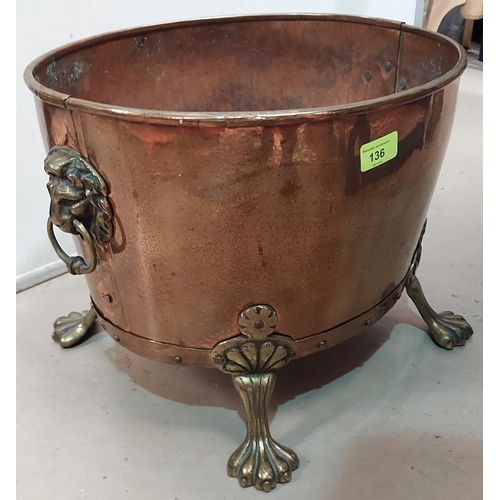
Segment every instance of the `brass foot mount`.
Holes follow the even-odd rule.
[[[237,478],[241,486],[245,487],[253,485],[258,489],[268,492],[275,488],[278,483],[290,482],[292,477],[292,471],[299,467],[299,460],[296,454],[290,449],[278,443],[270,434],[267,416],[269,402],[275,383],[275,373],[262,373],[236,376],[233,377],[233,382],[243,401],[245,409],[247,422],[247,435],[244,441],[228,460],[228,475]]]
[[[430,336],[437,345],[446,349],[450,350],[457,346],[464,346],[473,334],[473,329],[463,316],[455,314],[451,311],[447,311],[438,313],[430,306],[425,297],[422,287],[418,278],[414,277],[410,284],[405,285],[409,296],[414,303],[429,329]]]
[[[71,312],[69,315],[60,317],[55,320],[53,327],[52,339],[62,347],[65,348],[73,347],[83,341],[96,318],[96,314],[95,310],[92,306],[89,311],[77,312]]]
[[[412,260],[405,285],[408,295],[415,305],[429,329],[430,336],[437,345],[449,350],[453,349],[456,346],[464,346],[473,334],[473,330],[470,324],[461,316],[449,311],[438,313],[431,307],[426,299],[420,282],[416,276],[416,272],[420,261],[422,250],[421,244],[425,230],[425,224],[420,239]]]
[[[277,484],[291,481],[293,471],[299,467],[299,460],[295,452],[279,443],[271,436],[268,421],[268,408],[276,378],[274,370],[285,365],[295,354],[295,345],[294,340],[286,336],[274,333],[277,323],[277,316],[274,309],[266,305],[258,305],[247,308],[240,314],[238,324],[241,335],[217,344],[212,353],[212,359],[220,370],[233,376],[233,383],[241,397],[245,408],[247,428],[247,434],[244,441],[228,460],[228,475],[237,478],[242,487],[254,486],[260,490],[268,492],[275,488]]]

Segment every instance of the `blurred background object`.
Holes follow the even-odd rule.
[[[483,0],[426,0],[424,4],[424,27],[431,30],[436,31],[450,37],[463,45],[464,48],[468,50],[469,55],[469,59],[483,62]]]

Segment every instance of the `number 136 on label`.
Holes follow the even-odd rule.
[[[360,151],[361,171],[365,172],[381,165],[397,156],[398,148],[398,135],[397,130],[393,132],[361,146]]]

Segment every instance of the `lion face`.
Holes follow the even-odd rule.
[[[108,189],[103,179],[91,165],[76,152],[66,147],[56,146],[50,150],[45,160],[44,168],[49,177],[47,185],[51,200],[50,207],[50,217],[52,222],[63,231],[74,234],[78,234],[73,224],[75,219],[83,223],[95,241],[102,244],[108,241],[112,235],[112,217],[111,208],[107,199]]]

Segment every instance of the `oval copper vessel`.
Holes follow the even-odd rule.
[[[97,314],[106,331],[126,348],[159,361],[216,367],[231,374],[246,406],[248,437],[229,459],[228,472],[244,486],[254,485],[265,492],[291,479],[291,471],[299,466],[297,454],[270,438],[266,410],[274,382],[274,370],[289,361],[343,341],[384,316],[406,288],[440,346],[447,348],[464,344],[473,332],[463,318],[450,313],[436,314],[426,301],[416,275],[426,216],[451,131],[460,76],[466,66],[466,54],[458,44],[438,34],[390,21],[329,15],[266,15],[185,21],[116,32],[69,45],[35,60],[26,70],[24,79],[34,94],[48,156],[45,161],[51,204],[48,232],[55,249],[73,274],[86,274],[93,305],[89,314],[57,319],[55,337],[66,348],[80,339]],[[68,256],[58,244],[53,226],[74,234],[82,256]]]
[[[237,334],[237,315],[250,304],[272,305],[278,316],[277,330],[297,341],[297,357],[314,351],[322,340],[329,346],[358,332],[360,325],[340,327],[365,314],[378,320],[377,307],[394,292],[406,275],[434,189],[452,125],[459,78],[467,63],[462,47],[439,35],[394,22],[337,16],[279,15],[178,22],[118,32],[76,43],[39,58],[26,69],[25,80],[35,95],[46,147],[65,146],[84,156],[107,183],[113,215],[113,236],[98,249],[98,266],[87,278],[93,302],[107,330],[119,336],[125,346],[143,355],[167,362],[179,354],[187,364],[213,365],[208,354],[216,344]],[[398,156],[371,170],[360,171],[360,146],[395,131],[398,135]]]

